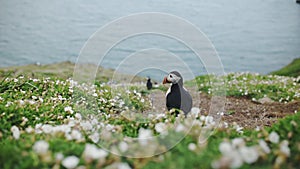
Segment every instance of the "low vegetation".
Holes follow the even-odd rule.
[[[284,118],[271,127],[259,128],[255,130],[248,130],[236,125],[220,121],[211,116],[205,116],[200,114],[199,108],[193,108],[191,113],[185,118],[181,113],[177,117],[171,112],[151,113],[151,100],[144,86],[139,85],[127,87],[109,85],[103,81],[99,81],[95,84],[80,84],[70,79],[64,80],[56,78],[50,78],[38,77],[30,78],[22,76],[14,77],[6,76],[0,84],[0,168],[6,169],[15,168],[147,168],[258,168],[297,168],[300,160],[300,112]],[[289,102],[299,100],[299,79],[279,76],[264,76],[256,74],[242,73],[225,75],[228,96],[247,97],[251,99],[258,99],[266,96],[276,101]],[[210,76],[200,76],[191,85],[197,83],[200,91],[209,93],[214,92],[211,87],[214,77]],[[209,130],[216,129],[205,143],[199,141],[201,131]],[[172,141],[177,140],[179,136],[184,136],[175,145]],[[159,144],[163,139],[167,140],[166,144]],[[139,139],[134,143],[134,137]],[[218,114],[222,116],[222,111]]]
[[[294,59],[290,64],[277,71],[272,72],[271,74],[276,75],[285,76],[289,76],[296,77],[300,76],[300,58],[296,59]]]

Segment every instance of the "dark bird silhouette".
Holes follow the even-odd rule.
[[[147,89],[150,90],[152,89],[152,83],[150,77],[148,77],[146,87],[147,85]]]
[[[172,83],[171,87],[169,89],[166,94],[166,106],[168,110],[171,110],[173,108],[179,109],[183,111],[185,114],[189,113],[192,107],[192,98],[188,91],[183,87],[183,79],[180,73],[176,71],[172,71],[164,78],[163,83],[163,84],[168,83]]]

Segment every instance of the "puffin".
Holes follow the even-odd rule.
[[[192,98],[190,94],[183,86],[183,79],[180,73],[176,71],[171,71],[163,80],[163,84],[170,83],[171,83],[171,85],[166,94],[166,106],[168,110],[171,110],[173,108],[179,109],[183,111],[185,114],[186,115],[189,113],[192,107]]]
[[[152,83],[150,77],[148,77],[146,85],[148,90],[151,90],[152,88]]]

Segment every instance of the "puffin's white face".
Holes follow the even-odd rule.
[[[169,75],[168,73],[167,80],[167,81],[172,82],[170,83],[174,84],[178,83],[181,78],[181,77],[178,76],[172,73],[170,73]]]

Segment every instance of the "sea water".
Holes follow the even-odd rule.
[[[210,40],[216,49],[223,64],[225,72],[242,71],[256,72],[265,74],[280,68],[300,56],[300,6],[292,0],[195,0],[185,1],[181,0],[147,1],[136,0],[128,1],[68,0],[40,0],[36,1],[28,0],[0,0],[0,67],[29,64],[38,62],[44,64],[69,60],[75,62],[82,48],[91,35],[106,24],[121,17],[140,12],[160,12],[172,14],[187,20],[201,30]],[[171,39],[155,35],[145,35],[130,38],[112,48],[100,65],[109,68],[116,68],[124,58],[140,50],[151,48],[160,48],[168,51],[183,58],[190,68],[196,72],[205,73],[205,67],[200,63],[194,64],[193,53],[183,45]]]

